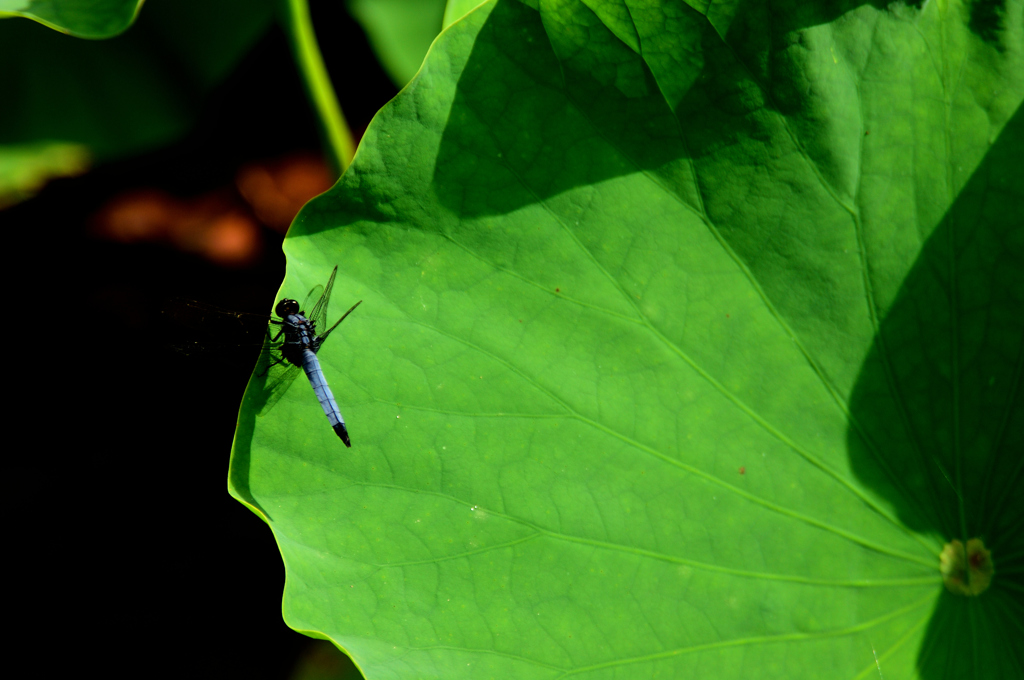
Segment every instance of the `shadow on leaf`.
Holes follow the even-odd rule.
[[[1024,106],[1016,112],[943,219],[926,241],[881,323],[875,343],[863,366],[851,398],[851,426],[848,437],[852,467],[861,480],[888,500],[908,527],[947,540],[980,537],[991,550],[996,572],[991,589],[975,598],[943,594],[928,626],[918,663],[923,678],[1012,677],[1022,668],[1020,653],[1011,639],[1024,613],[1024,534],[1024,494],[1020,493],[1024,436],[1024,403],[1021,399],[1022,363],[1024,359],[1024,256],[1020,206],[1024,204],[1024,180],[1018,169],[1024,142]]]

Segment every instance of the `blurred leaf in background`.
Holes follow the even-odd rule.
[[[484,2],[483,0],[371,0],[347,0],[347,5],[352,15],[364,29],[378,58],[397,86],[401,88],[413,77],[420,66],[432,42],[442,28],[447,26]]]
[[[132,23],[143,3],[143,0],[0,0],[0,18],[13,17],[22,17],[34,20],[55,30],[82,38],[99,39],[111,37],[125,30]]]
[[[364,29],[379,60],[398,87],[404,86],[418,70],[430,45],[441,29],[445,6],[444,0],[346,0],[349,11]]]
[[[83,172],[89,167],[89,153],[87,147],[80,144],[42,141],[38,142],[0,146],[0,210],[33,196],[49,180],[56,177],[73,176]]]
[[[49,177],[68,173],[67,164],[45,162],[53,148],[76,148],[75,171],[81,171],[86,154],[94,164],[149,151],[178,139],[191,128],[208,94],[232,69],[272,24],[273,0],[152,0],[146,3],[132,28],[108,40],[84,40],[54,31],[39,23],[15,17],[0,22],[0,93],[6,104],[0,108],[0,193],[7,204],[22,199]],[[110,35],[129,17],[125,3],[109,2],[35,3],[30,9],[47,22],[66,21],[67,30],[86,30],[91,38],[104,26]],[[30,184],[16,178],[25,176],[26,165],[37,169]]]

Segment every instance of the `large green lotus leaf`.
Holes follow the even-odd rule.
[[[124,31],[132,22],[143,4],[143,0],[0,0],[0,19],[8,16],[29,18],[58,31],[82,38],[108,38]]]
[[[270,523],[288,570],[283,612],[290,627],[331,640],[352,655],[368,678],[1006,678],[1024,675],[1024,530],[1022,365],[1024,361],[1024,179],[1024,3],[693,2],[503,0],[472,11],[441,34],[416,79],[376,117],[340,184],[302,210],[285,242],[290,268],[281,293],[296,298],[340,266],[329,317],[363,300],[319,353],[352,434],[351,450],[336,439],[306,384],[296,379],[282,398],[255,377],[241,409],[230,474],[230,491]],[[939,573],[945,543],[981,537],[996,568],[991,585],[977,596],[954,595]]]

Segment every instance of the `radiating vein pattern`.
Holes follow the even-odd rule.
[[[349,457],[294,436],[303,404],[285,399],[236,446],[235,462],[274,529],[289,573],[284,612],[291,625],[331,637],[379,677],[451,678],[824,677],[972,677],[944,635],[973,640],[977,666],[1014,671],[1020,659],[986,665],[989,625],[1019,631],[1020,554],[1021,406],[1024,248],[1004,206],[1024,203],[1020,182],[999,171],[1024,139],[1008,122],[1024,97],[1024,35],[999,50],[941,3],[707,3],[648,0],[500,0],[481,6],[440,35],[418,77],[379,113],[339,185],[304,208],[285,245],[290,264],[340,261],[339,283],[367,309],[323,361],[346,380],[361,444]],[[986,530],[1009,564],[987,597],[962,607],[943,594],[937,556],[952,535]]]

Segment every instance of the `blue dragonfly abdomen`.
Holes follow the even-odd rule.
[[[314,324],[303,316],[301,312],[287,313],[297,302],[285,298],[278,304],[277,311],[283,318],[281,324],[285,340],[282,349],[283,358],[294,365],[301,366],[317,398],[333,429],[347,447],[352,447],[343,417],[327,382],[316,353],[327,334],[317,337]],[[358,306],[358,302],[349,311]]]
[[[282,334],[285,340],[280,346],[281,357],[275,363],[287,362],[303,369],[317,398],[333,429],[347,447],[352,447],[343,417],[331,391],[316,354],[330,334],[362,301],[357,302],[327,330],[321,334],[317,334],[317,324],[323,325],[327,307],[337,271],[335,267],[325,287],[316,286],[310,293],[304,306],[308,305],[312,300],[317,300],[307,317],[297,301],[289,298],[282,299],[274,309],[281,320],[271,320],[272,324],[280,325],[281,329],[271,342],[276,342]]]

